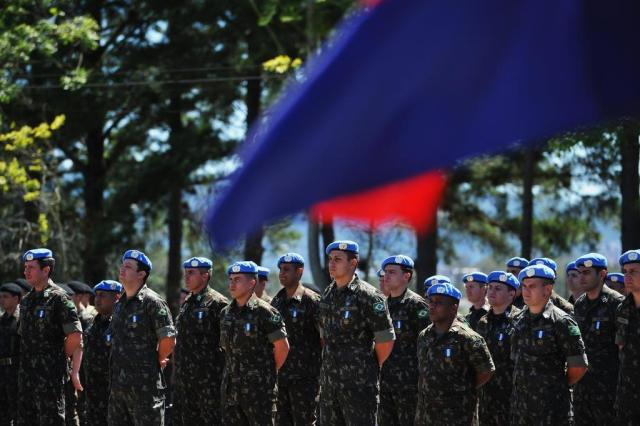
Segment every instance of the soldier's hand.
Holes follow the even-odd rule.
[[[79,374],[77,373],[72,373],[70,376],[72,382],[75,389],[75,390],[79,391],[83,391],[83,387],[80,381]]]

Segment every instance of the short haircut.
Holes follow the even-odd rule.
[[[145,276],[143,280],[143,284],[146,284],[146,282],[150,274],[151,270],[149,266],[141,262],[136,259],[133,259],[136,261],[137,265],[137,271],[143,271],[145,272]]]
[[[49,273],[49,277],[52,275],[55,268],[55,259],[51,257],[47,258],[43,258],[37,259],[37,261],[41,269],[48,266],[50,269]]]
[[[349,251],[345,251],[347,258],[350,262],[350,260],[355,259],[359,261],[359,257],[358,253],[353,252]]]

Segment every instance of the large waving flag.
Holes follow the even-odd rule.
[[[242,166],[208,213],[207,228],[214,241],[224,244],[269,220],[319,204],[316,211],[332,214],[343,212],[376,219],[395,214],[426,227],[444,183],[438,171],[474,155],[501,151],[514,142],[527,143],[578,127],[638,111],[640,100],[640,2],[634,0],[605,2],[594,0],[497,0],[456,2],[447,0],[385,0],[375,7],[361,11],[345,21],[324,53],[307,68],[303,82],[291,88],[249,137],[241,154]],[[422,187],[421,199],[413,192]]]

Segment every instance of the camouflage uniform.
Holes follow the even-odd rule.
[[[619,364],[618,353],[618,348],[615,343],[615,314],[618,306],[625,297],[603,285],[601,293],[596,300],[590,300],[585,293],[577,299],[575,306],[575,318],[580,328],[585,345],[589,364],[589,369],[580,381],[575,385],[573,393],[574,399],[574,413],[576,425],[607,424],[615,415],[614,409],[616,384]]]
[[[392,352],[383,365],[380,378],[380,404],[378,414],[378,421],[380,426],[391,425],[411,425],[414,420],[417,401],[418,379],[417,341],[419,333],[430,324],[428,306],[424,299],[408,288],[401,296],[387,298],[388,307],[394,328],[396,339]]]
[[[278,373],[278,395],[276,421],[276,425],[314,425],[316,421],[317,398],[319,387],[318,379],[321,361],[321,346],[320,342],[318,318],[319,295],[300,284],[291,298],[287,297],[286,289],[280,290],[272,300],[272,304],[283,316],[287,331],[290,348],[286,362]]]
[[[570,393],[566,375],[566,367],[587,367],[587,361],[584,345],[579,328],[573,318],[549,301],[541,314],[531,314],[527,306],[512,320],[511,357],[514,363],[513,384],[511,408],[511,425],[566,425],[571,423],[572,415]]]
[[[67,360],[64,349],[65,338],[69,334],[82,331],[75,306],[66,294],[64,290],[49,280],[43,291],[32,290],[21,300],[19,330],[21,336],[18,396],[18,425],[65,425],[65,415],[64,385],[69,379],[67,371]]]
[[[392,341],[395,337],[388,309],[380,292],[357,276],[347,285],[340,289],[334,281],[327,287],[320,301],[320,315],[321,335],[324,341],[320,380],[319,425],[372,425],[376,423],[377,411],[379,400],[379,366],[374,348],[374,341],[378,343]]]
[[[20,339],[18,333],[19,309],[19,305],[11,316],[5,311],[0,318],[0,406],[2,409],[2,414],[0,417],[0,426],[10,425],[16,420],[17,410],[15,395],[18,388],[19,351]]]
[[[510,398],[512,391],[513,363],[510,357],[510,339],[509,332],[513,319],[521,310],[511,305],[503,314],[494,314],[492,309],[479,320],[476,331],[485,339],[497,371],[489,382],[481,388],[479,402],[479,420],[481,425],[491,425],[500,426],[509,424],[510,408]]]
[[[77,426],[86,424],[85,411],[86,407],[85,394],[84,392],[77,392],[74,387],[72,382],[68,381],[65,385],[65,422],[67,426]],[[78,309],[78,317],[82,327],[84,338],[84,333],[90,326],[93,321],[94,316],[93,312],[84,307]],[[81,365],[80,372],[80,376],[84,377],[83,368]],[[68,372],[71,373],[71,361],[68,364]]]
[[[419,380],[418,385],[419,393],[415,421],[416,426],[437,424],[456,425],[469,425],[473,424],[477,403],[476,374],[494,371],[495,367],[484,339],[465,324],[455,319],[447,332],[440,336],[437,333],[435,327],[431,325],[421,332],[418,338],[417,350],[419,370]]]
[[[466,316],[464,317],[467,324],[475,331],[478,321],[485,315],[486,315],[490,308],[489,305],[485,304],[480,308],[475,308],[475,306],[471,306]]]
[[[574,306],[565,299],[563,298],[553,290],[551,295],[550,300],[555,306],[559,308],[566,313],[572,316],[574,315]]]
[[[110,365],[111,389],[108,411],[108,425],[164,425],[165,380],[159,364],[157,348],[159,340],[176,334],[171,316],[166,303],[156,292],[143,285],[131,299],[124,293],[115,305],[111,325],[112,344]]]
[[[620,353],[620,362],[615,405],[617,425],[637,425],[640,418],[640,311],[635,305],[633,294],[629,294],[618,307],[616,315],[616,338],[615,343],[621,346]]]
[[[101,315],[97,315],[85,332],[85,347],[83,357],[84,392],[86,399],[86,416],[87,424],[91,426],[107,426],[107,419],[106,415],[108,406],[109,394],[109,361],[112,338],[109,329],[111,321],[111,317]]]
[[[223,425],[273,425],[272,417],[276,396],[276,379],[277,375],[273,351],[273,342],[285,338],[287,335],[282,317],[277,310],[253,294],[244,306],[240,307],[235,300],[221,311],[220,343],[225,352],[225,364],[221,388]]]
[[[175,399],[180,408],[180,417],[177,424],[184,425],[210,424],[221,424],[220,409],[220,387],[224,363],[224,355],[220,346],[220,311],[229,304],[229,300],[221,294],[207,286],[198,294],[193,293],[189,295],[182,306],[176,321],[178,336],[174,357],[175,367]]]

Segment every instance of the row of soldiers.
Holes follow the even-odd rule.
[[[3,341],[0,368],[4,377],[17,370],[17,424],[65,424],[65,382],[84,395],[88,425],[164,424],[166,383],[163,371],[172,352],[175,378],[174,412],[176,424],[277,425],[527,424],[601,424],[615,420],[620,424],[639,424],[640,350],[640,249],[627,252],[620,257],[627,298],[606,285],[608,264],[597,252],[583,255],[567,267],[567,272],[577,272],[582,293],[573,306],[553,291],[558,266],[550,259],[510,259],[505,271],[464,275],[463,285],[472,308],[464,318],[458,311],[462,295],[448,277],[439,275],[425,279],[423,296],[408,289],[414,272],[414,260],[401,254],[385,259],[380,269],[381,291],[357,277],[359,245],[352,241],[336,241],[325,248],[332,281],[321,296],[301,284],[305,260],[297,253],[287,253],[278,259],[280,290],[269,303],[255,294],[259,271],[256,263],[243,261],[228,266],[230,301],[209,286],[212,261],[199,256],[184,262],[185,284],[189,292],[174,325],[165,301],[145,285],[153,264],[140,250],[128,250],[123,255],[118,282],[105,280],[94,287],[97,314],[83,332],[77,308],[61,288],[49,280],[55,264],[51,250],[35,249],[24,253],[25,278],[33,288],[23,299],[11,284],[0,287],[3,308],[2,337],[12,320],[17,332],[8,354]]]

